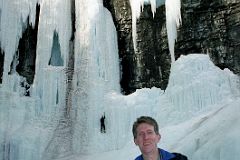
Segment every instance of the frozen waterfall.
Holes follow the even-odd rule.
[[[163,136],[162,141],[160,145],[172,150],[181,151],[196,160],[207,159],[200,157],[205,153],[211,154],[211,160],[229,159],[229,155],[234,155],[232,159],[237,160],[239,156],[239,120],[240,84],[239,77],[227,69],[221,70],[212,63],[208,55],[202,54],[192,54],[180,57],[172,66],[168,87],[165,91],[158,88],[142,88],[128,96],[120,94],[120,73],[116,30],[110,13],[103,5],[101,0],[0,0],[0,46],[4,53],[4,65],[3,80],[0,86],[0,160],[91,160],[95,159],[104,160],[112,160],[133,159],[139,152],[133,142],[131,130],[133,121],[140,115],[148,115],[154,117],[159,122]],[[17,51],[19,41],[29,23],[34,27],[35,23],[37,4],[40,8],[36,53],[35,72],[33,84],[27,84],[26,78],[19,75],[16,71],[16,67],[19,62],[19,55]],[[169,48],[174,62],[174,44],[176,37],[176,29],[180,22],[180,1],[176,1],[169,6],[169,0],[165,4],[167,8],[167,24],[169,39]],[[131,4],[134,23],[145,3],[151,3],[153,15],[159,5],[163,5],[165,1],[145,0],[131,0]],[[72,2],[75,2],[75,24],[74,57],[70,56],[70,43],[73,29],[72,25],[71,8]],[[106,133],[100,133],[100,117],[105,114]],[[68,65],[72,59],[75,65],[70,69]],[[29,97],[24,94],[28,85],[29,85]],[[133,27],[133,33],[136,37],[136,28]],[[66,103],[67,99],[71,103]],[[228,154],[224,154],[227,149]]]

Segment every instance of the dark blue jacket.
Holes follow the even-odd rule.
[[[169,160],[175,157],[175,155],[164,150],[159,148],[159,152],[161,156],[162,154],[162,160]],[[144,160],[142,155],[141,155],[139,156],[134,160]]]
[[[171,153],[159,148],[160,149],[158,149],[161,156],[162,156],[162,160],[172,160],[170,159],[175,160],[187,160],[187,157],[178,153]],[[134,160],[144,160],[142,155],[141,155],[139,156]]]

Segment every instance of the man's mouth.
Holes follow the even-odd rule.
[[[143,143],[144,146],[150,145],[152,143],[148,142]]]

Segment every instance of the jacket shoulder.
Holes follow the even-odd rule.
[[[179,153],[172,153],[176,156],[171,160],[188,160],[187,156],[183,155]]]

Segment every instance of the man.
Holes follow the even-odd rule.
[[[187,160],[187,157],[178,153],[171,153],[157,147],[157,143],[160,141],[161,137],[159,133],[159,129],[156,120],[151,117],[144,116],[140,116],[142,117],[137,118],[136,122],[134,122],[132,130],[135,144],[138,145],[139,148],[142,154],[143,155],[138,156],[135,160]]]
[[[101,132],[102,133],[106,133],[105,122],[105,112],[104,114],[101,118],[100,120],[101,130],[100,128]]]

